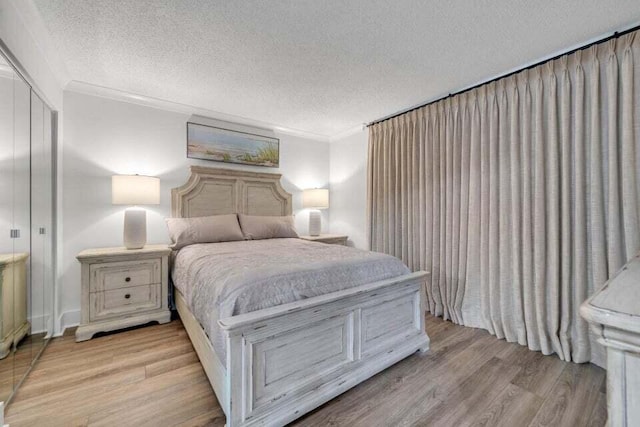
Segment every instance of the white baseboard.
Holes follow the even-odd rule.
[[[63,312],[59,317],[54,334],[55,338],[63,335],[66,328],[78,326],[80,324],[81,314],[81,310],[72,310]]]
[[[50,322],[52,317],[49,313],[44,315],[32,316],[31,319],[31,334],[36,334],[45,332],[49,331],[49,326],[47,326],[47,322]]]

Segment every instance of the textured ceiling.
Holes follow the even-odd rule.
[[[397,1],[347,0],[220,0],[34,0],[72,80],[185,104],[325,136],[333,136],[361,124],[493,76],[612,31],[640,21],[639,0],[540,0],[536,1],[406,0]]]

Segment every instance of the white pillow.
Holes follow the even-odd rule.
[[[240,225],[245,238],[253,240],[276,238],[299,238],[294,225],[293,216],[258,216],[238,214]]]
[[[165,218],[170,237],[173,243],[170,247],[175,250],[177,250],[185,246],[198,243],[209,243],[244,240],[243,234],[240,228],[236,214],[228,214],[226,215],[220,215],[203,217],[183,218]]]

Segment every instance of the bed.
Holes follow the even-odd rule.
[[[428,350],[430,340],[424,330],[423,288],[426,272],[412,273],[386,255],[295,239],[273,239],[269,241],[230,242],[188,246],[173,256],[172,278],[176,281],[175,294],[176,307],[226,417],[226,427],[286,424],[415,352]],[[192,166],[190,177],[184,185],[172,190],[172,216],[183,218],[234,213],[275,216],[292,214],[292,197],[281,186],[279,174],[250,172],[238,170]],[[285,291],[269,292],[272,275],[277,275]],[[274,261],[259,262],[269,253]],[[244,279],[227,280],[230,275]],[[245,267],[238,262],[246,259]]]

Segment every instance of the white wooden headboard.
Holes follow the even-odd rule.
[[[292,214],[292,195],[283,189],[280,182],[281,174],[253,172],[240,170],[197,166],[190,166],[191,175],[185,184],[172,190],[172,217],[193,217],[235,213],[242,213],[250,215],[260,215],[275,216]]]

